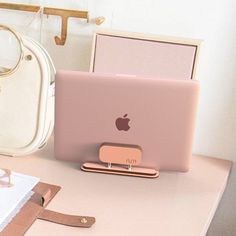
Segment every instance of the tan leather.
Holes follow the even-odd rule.
[[[35,192],[29,201],[25,204],[21,210],[0,234],[0,236],[21,236],[25,234],[25,233],[34,222],[37,219],[45,220],[60,224],[77,227],[91,227],[95,222],[95,218],[93,217],[75,216],[67,215],[44,209],[48,204],[54,197],[61,188],[60,186],[52,185],[45,183],[39,182],[33,190]]]
[[[34,202],[28,201],[24,206],[21,211],[17,214],[11,222],[12,223],[8,224],[0,234],[2,236],[21,236],[25,234],[25,233],[34,222],[37,218],[38,215],[42,209],[42,207]]]
[[[43,212],[42,210],[38,216],[38,219],[49,221],[60,224],[76,227],[86,227],[86,228],[90,227],[95,223],[95,219],[94,217],[80,216],[68,215],[52,211],[44,209]]]

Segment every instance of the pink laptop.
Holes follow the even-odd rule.
[[[99,148],[102,143],[108,143],[134,145],[138,145],[142,150],[142,161],[140,166],[162,170],[188,171],[189,167],[189,163],[192,152],[192,148],[199,89],[199,82],[192,80],[176,80],[149,78],[123,75],[118,75],[68,71],[59,71],[56,76],[56,110],[55,133],[55,155],[57,159],[77,162],[81,164],[88,162],[99,162]]]

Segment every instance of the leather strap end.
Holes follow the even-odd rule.
[[[95,218],[94,217],[82,216],[69,215],[56,212],[49,210],[45,209],[41,211],[42,212],[38,215],[38,219],[39,219],[52,222],[59,224],[75,227],[81,227],[88,228],[92,226],[95,222]]]
[[[48,204],[52,197],[51,194],[52,196],[51,190],[49,189],[43,193],[42,196],[42,206],[44,207]]]

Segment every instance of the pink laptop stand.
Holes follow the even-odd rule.
[[[99,152],[99,160],[103,163],[85,163],[80,167],[84,171],[91,172],[104,173],[120,175],[124,175],[140,177],[149,178],[155,178],[159,176],[159,172],[154,169],[141,167],[137,167],[141,164],[142,156],[142,150],[139,146],[133,145],[119,144],[109,143],[105,143],[100,146]]]

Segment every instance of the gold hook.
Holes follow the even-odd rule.
[[[95,20],[95,23],[96,25],[100,25],[105,21],[105,17],[101,16],[99,18],[98,16]]]
[[[60,16],[62,20],[61,25],[61,35],[59,36],[55,36],[54,38],[57,45],[64,45],[66,41],[67,36],[68,18],[71,17],[86,19],[88,22],[88,12],[86,11],[68,10],[64,9],[52,8],[45,7],[44,10],[44,14]]]
[[[89,21],[89,15],[87,11],[73,10],[64,9],[56,8],[45,7],[44,9],[43,7],[43,13],[47,15],[47,16],[52,15],[61,17],[61,35],[59,36],[55,36],[54,38],[57,45],[64,45],[66,41],[67,35],[68,19],[69,17],[73,17],[82,19],[86,19],[88,23]],[[40,6],[34,5],[19,4],[11,3],[0,3],[0,8],[7,9],[24,11],[33,12],[37,12],[40,10]],[[105,17],[101,16],[95,19],[95,23],[96,25],[100,25],[105,21]]]
[[[47,15],[51,15],[60,16],[62,19],[61,30],[61,34],[59,38],[59,36],[55,36],[55,41],[57,45],[64,45],[66,41],[67,35],[68,18],[71,17],[86,19],[88,23],[88,11],[71,10],[56,8],[52,8],[46,7],[43,9],[43,13]],[[12,3],[0,3],[0,8],[7,9],[24,11],[33,12],[38,12],[40,8],[40,6],[34,5],[18,4]]]

